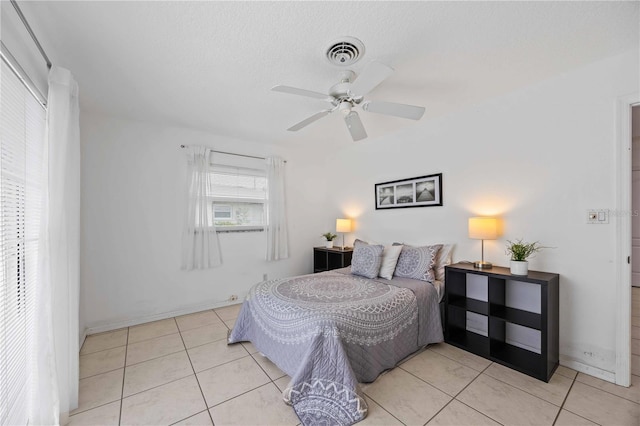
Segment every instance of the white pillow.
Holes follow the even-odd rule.
[[[451,244],[444,244],[440,250],[436,258],[436,262],[434,267],[435,277],[436,280],[444,282],[445,280],[445,266],[451,264],[452,260],[451,251],[452,253],[453,245]]]
[[[379,273],[380,277],[388,280],[392,279],[396,266],[399,257],[403,247],[402,245],[398,245],[394,246],[385,246],[382,255],[382,262]]]

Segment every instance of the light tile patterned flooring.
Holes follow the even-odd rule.
[[[233,326],[240,304],[89,336],[82,347],[80,359],[80,404],[70,418],[70,425],[295,425],[300,422],[291,408],[283,403],[281,393],[289,378],[267,359],[261,356],[249,342],[226,346],[227,329]],[[431,346],[380,377],[374,383],[362,385],[370,410],[362,425],[594,425],[640,425],[640,289],[633,289],[633,372],[631,388],[623,388],[561,366],[548,384],[443,343]]]

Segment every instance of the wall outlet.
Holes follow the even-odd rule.
[[[263,281],[267,281],[268,279],[268,275],[269,274],[265,273],[263,275]]]
[[[235,295],[231,295],[229,298],[229,301],[236,301],[238,298],[238,296],[234,294]]]

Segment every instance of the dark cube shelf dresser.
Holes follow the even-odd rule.
[[[445,342],[544,381],[548,382],[558,365],[559,357],[559,274],[532,271],[526,276],[512,275],[508,268],[496,267],[485,270],[478,269],[469,264],[458,263],[446,267],[445,326]]]

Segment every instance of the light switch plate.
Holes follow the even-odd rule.
[[[587,224],[609,224],[609,209],[588,209],[587,212]]]

